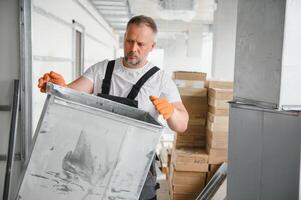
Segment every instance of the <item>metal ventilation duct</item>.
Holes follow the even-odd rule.
[[[161,7],[166,10],[194,10],[195,4],[195,0],[158,0]]]
[[[111,25],[114,30],[120,34],[123,34],[125,30],[127,22],[132,16],[128,0],[90,0],[91,2],[94,6],[101,16],[103,16],[106,21]]]

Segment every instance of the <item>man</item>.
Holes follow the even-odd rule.
[[[177,132],[183,132],[186,130],[188,121],[188,114],[182,102],[176,86],[166,72],[160,70],[151,63],[146,60],[149,53],[155,46],[155,40],[157,32],[157,28],[155,23],[152,18],[141,15],[131,18],[127,25],[126,32],[124,36],[124,57],[112,61],[104,60],[92,66],[79,78],[67,85],[62,76],[54,72],[46,73],[39,81],[38,87],[41,89],[41,92],[45,92],[47,82],[52,82],[59,85],[68,87],[77,90],[89,93],[121,97],[138,101],[138,108],[148,112],[157,119],[160,113],[171,129]],[[140,196],[140,200],[147,200],[156,199],[155,184],[156,186],[156,179],[154,170],[150,170]]]

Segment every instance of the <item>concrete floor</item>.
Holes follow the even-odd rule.
[[[161,189],[157,190],[157,199],[160,200],[170,200],[169,195],[169,189],[168,184],[166,180],[158,180],[158,181],[160,184],[160,188]]]

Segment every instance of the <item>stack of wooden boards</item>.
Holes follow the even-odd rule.
[[[171,158],[170,165],[168,169],[168,178],[170,189],[170,197],[174,200],[186,200],[195,199],[215,172],[222,162],[227,161],[227,142],[228,120],[229,107],[227,101],[232,100],[232,82],[210,81],[206,81],[206,74],[199,72],[174,72],[173,78],[179,90],[183,102],[189,114],[190,118],[187,130],[183,133],[176,133],[174,144],[171,154]]]

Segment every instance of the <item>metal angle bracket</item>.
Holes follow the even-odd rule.
[[[227,174],[227,163],[224,162],[219,168],[212,178],[199,195],[196,200],[207,200],[211,199],[212,196],[222,183],[225,178],[226,178]]]

